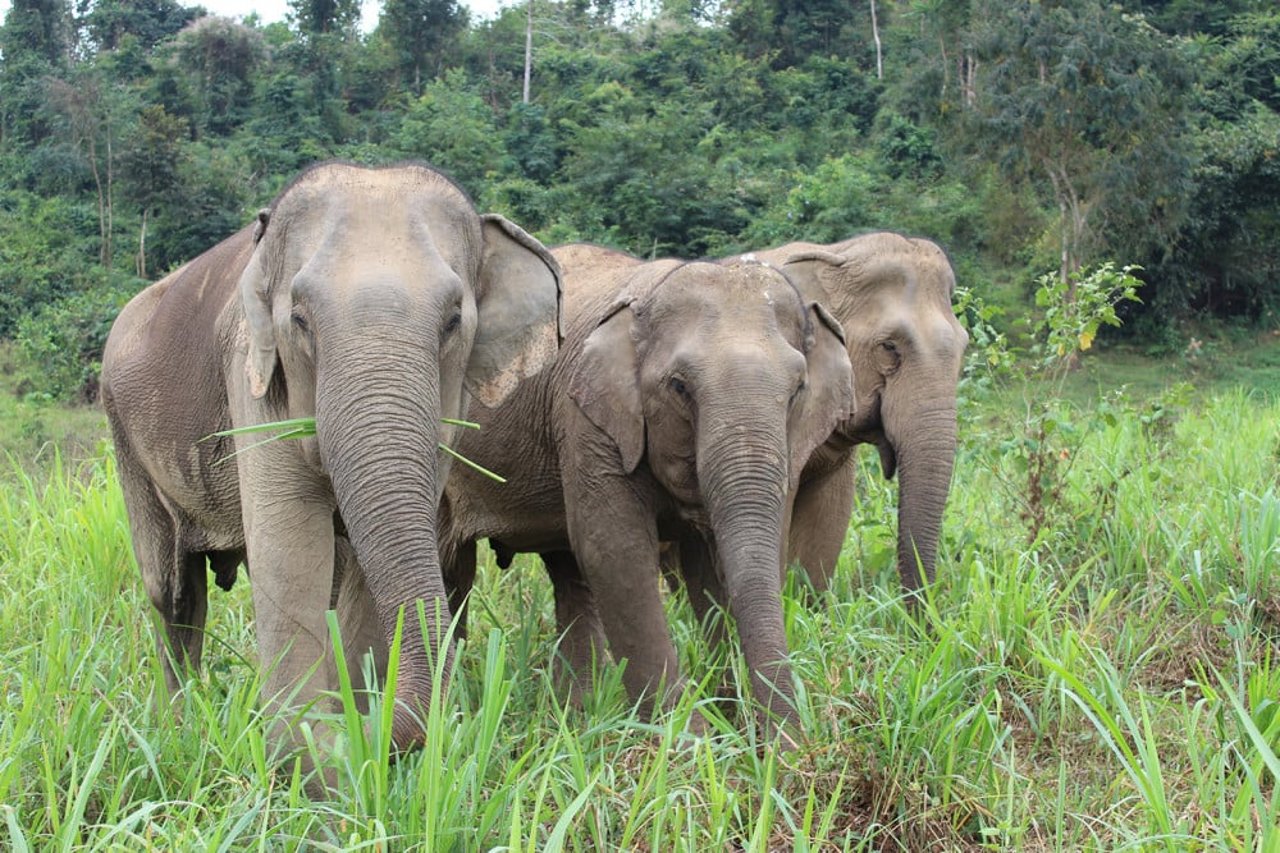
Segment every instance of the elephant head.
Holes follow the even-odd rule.
[[[863,235],[833,246],[783,253],[783,269],[806,295],[825,301],[844,327],[858,395],[857,413],[840,425],[837,435],[847,443],[876,443],[885,477],[899,476],[898,569],[906,590],[915,591],[921,586],[920,568],[933,580],[939,534],[956,451],[956,389],[968,336],[950,307],[956,279],[945,253],[933,242],[885,232]]]
[[[624,473],[630,474],[643,465],[659,486],[674,518],[697,529],[715,557],[752,676],[755,695],[776,714],[788,719],[791,690],[780,596],[780,575],[787,501],[809,456],[853,410],[852,376],[841,327],[818,301],[803,297],[779,271],[760,264],[719,265],[670,261],[647,264],[634,274],[623,296],[590,334],[569,380],[569,393],[584,415],[611,438]]]
[[[329,162],[304,172],[259,216],[254,251],[239,281],[244,361],[239,380],[250,411],[267,418],[315,416],[317,434],[301,450],[309,466],[327,478],[387,643],[391,641],[400,608],[406,608],[394,740],[403,749],[423,736],[412,709],[425,707],[431,684],[431,668],[449,618],[436,543],[436,503],[448,472],[437,443],[452,438],[441,417],[464,417],[470,396],[494,406],[519,382],[554,358],[558,348],[560,275],[556,262],[540,244],[501,216],[478,216],[463,192],[436,171],[412,164],[376,170]],[[423,601],[431,628],[424,638],[414,611]],[[254,587],[279,583],[255,566]],[[288,597],[288,587],[273,592]]]

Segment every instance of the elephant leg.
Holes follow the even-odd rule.
[[[149,598],[159,617],[155,630],[157,651],[162,662],[165,683],[170,696],[175,696],[181,689],[187,674],[198,669],[202,648],[207,586],[203,555],[189,554],[180,549],[178,524],[165,501],[161,498],[151,480],[133,460],[127,445],[117,438],[120,480],[126,503],[135,557]]]
[[[338,685],[326,617],[332,594],[336,549],[332,497],[315,483],[311,472],[285,448],[268,445],[254,449],[246,464],[239,465],[248,564],[253,568],[252,588],[260,661],[264,671],[262,693],[269,714],[279,714],[269,738],[281,757],[304,743],[289,714],[309,708]]]
[[[792,512],[788,540],[788,560],[803,567],[813,587],[818,591],[824,591],[829,587],[847,534],[853,503],[855,483],[854,457],[852,456],[838,468],[802,485],[797,492]]]
[[[460,640],[466,639],[468,630],[469,600],[477,572],[477,549],[475,541],[471,540],[458,545],[455,552],[446,563],[446,555],[442,553],[441,557],[450,611],[453,616],[455,627],[455,637]]]
[[[468,537],[458,529],[453,502],[447,492],[441,499],[437,508],[437,536],[441,575],[443,580],[456,638],[460,640],[467,638],[468,620],[468,603],[477,572],[477,548],[475,540]]]
[[[605,635],[592,591],[583,578],[573,554],[567,550],[540,554],[554,588],[557,630],[561,638],[557,658],[557,680],[567,679],[570,698],[575,704],[581,704],[582,698],[592,687],[592,674],[596,665],[605,661]]]
[[[207,580],[206,555],[202,552],[187,552],[175,547],[172,559],[172,585],[168,591],[169,599],[163,614],[164,629],[162,644],[166,662],[166,679],[171,691],[175,691],[187,676],[198,673],[200,668],[207,611]]]
[[[653,513],[625,478],[584,471],[570,477],[566,508],[572,550],[595,599],[613,657],[620,663],[625,660],[623,681],[629,695],[644,716],[652,714],[657,705],[665,705],[679,686],[678,657],[668,628],[659,585],[658,540]],[[655,704],[660,690],[666,694]]]
[[[335,587],[333,608],[337,613],[338,623],[341,634],[345,663],[355,691],[359,709],[364,712],[368,709],[364,692],[373,686],[366,678],[365,660],[370,658],[374,674],[386,673],[388,654],[384,633],[371,595],[353,549],[347,537],[337,536],[335,540]]]
[[[697,618],[706,632],[709,646],[713,650],[719,647],[727,637],[725,618],[727,611],[727,599],[718,573],[712,548],[701,535],[691,534],[682,538],[678,545],[679,564],[692,608]]]
[[[659,560],[661,574],[670,592],[674,593],[680,585],[682,572],[679,547],[678,543],[664,541],[660,543]]]

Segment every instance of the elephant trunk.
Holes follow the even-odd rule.
[[[944,395],[948,403],[923,411],[917,410],[898,420],[903,428],[893,429],[894,424],[887,424],[886,437],[896,453],[899,484],[898,539],[898,569],[904,589],[914,594],[918,592],[925,578],[930,584],[934,580],[938,542],[954,464],[957,428],[955,405]]]
[[[773,423],[763,423],[759,411],[741,412],[728,422],[753,425],[752,434],[721,443],[718,451],[699,452],[699,480],[703,485],[729,605],[751,675],[752,692],[772,717],[785,725],[797,722],[782,610],[780,569],[784,545],[782,532],[788,468],[785,421],[780,417]]]
[[[331,363],[341,365],[340,375],[327,382],[322,375],[316,392],[317,434],[340,511],[390,648],[400,611],[405,610],[392,736],[398,750],[420,745],[424,736],[423,722],[431,693],[433,667],[443,649],[446,679],[450,663],[444,637],[450,615],[441,574],[436,538],[437,454],[439,400],[438,366],[431,353],[421,346],[390,344],[384,341],[330,354]],[[424,638],[417,612],[417,602],[423,605],[429,634]]]

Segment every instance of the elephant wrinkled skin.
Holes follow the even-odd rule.
[[[459,465],[452,470],[441,506],[441,557],[455,596],[469,589],[474,573],[474,540],[487,536],[502,551],[542,552],[555,586],[563,652],[580,681],[607,644],[615,657],[626,660],[623,681],[631,696],[651,710],[661,685],[678,685],[677,657],[665,619],[659,581],[659,541],[678,541],[692,601],[700,617],[718,603],[734,616],[758,702],[782,724],[796,721],[779,589],[786,511],[802,468],[813,452],[853,410],[851,369],[839,324],[818,304],[803,297],[780,272],[760,264],[717,265],[666,260],[649,263],[590,245],[554,249],[564,271],[566,338],[553,368],[523,382],[501,407],[472,409],[483,429],[462,436],[463,453],[511,479],[502,487]]]
[[[816,588],[826,589],[843,544],[852,509],[855,478],[853,448],[861,442],[877,445],[885,478],[899,477],[898,569],[905,590],[916,594],[923,583],[920,568],[930,582],[934,577],[938,540],[956,452],[956,391],[968,335],[951,309],[956,277],[944,252],[933,241],[877,231],[831,245],[795,243],[749,256],[779,267],[807,297],[826,305],[843,326],[858,396],[856,413],[842,423],[804,468],[789,531],[788,561],[802,565]]]
[[[436,503],[448,471],[436,443],[458,440],[440,418],[465,416],[471,396],[491,406],[555,355],[558,345],[559,267],[543,246],[500,216],[478,216],[463,192],[437,172],[416,163],[374,170],[332,161],[305,170],[249,226],[142,292],[124,308],[111,331],[103,362],[102,394],[114,438],[135,551],[147,591],[163,622],[157,633],[169,689],[177,691],[188,668],[199,667],[206,610],[207,561],[221,587],[230,588],[242,560],[250,573],[266,703],[271,708],[304,708],[338,683],[324,612],[335,603],[353,669],[361,652],[385,650],[404,608],[404,639],[392,737],[400,749],[420,744],[433,663],[449,618],[437,547]],[[316,437],[258,445],[260,434],[200,441],[216,431],[298,417],[315,417]],[[299,742],[281,722],[271,737],[279,747]],[[427,637],[416,615],[416,603],[425,606]]]

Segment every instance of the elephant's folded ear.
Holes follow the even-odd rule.
[[[809,327],[805,342],[805,354],[807,365],[807,382],[799,405],[793,416],[799,419],[794,428],[792,448],[791,475],[794,484],[813,451],[829,438],[841,421],[853,415],[856,409],[852,369],[841,324],[819,303],[806,300]]]
[[[832,296],[826,277],[845,263],[846,259],[838,254],[822,250],[809,250],[790,255],[782,264],[781,271],[795,286],[807,302],[829,302]]]
[[[489,214],[481,217],[484,244],[477,290],[477,329],[467,371],[466,382],[469,392],[488,407],[496,406],[512,391],[520,380],[537,373],[555,359],[561,338],[561,272],[557,262],[541,243],[514,224],[499,215]]]
[[[249,338],[245,366],[246,379],[251,396],[257,400],[266,394],[277,362],[277,348],[275,339],[274,326],[268,301],[268,284],[259,255],[255,251],[240,278],[239,289]],[[259,229],[264,229],[267,223],[260,221]],[[255,233],[255,242],[260,240],[260,234]]]
[[[630,473],[636,469],[643,454],[645,443],[645,430],[640,395],[637,358],[633,336],[634,315],[629,300],[624,299],[613,306],[586,340],[568,378],[569,395],[590,421],[608,435],[617,446],[625,472]]]

